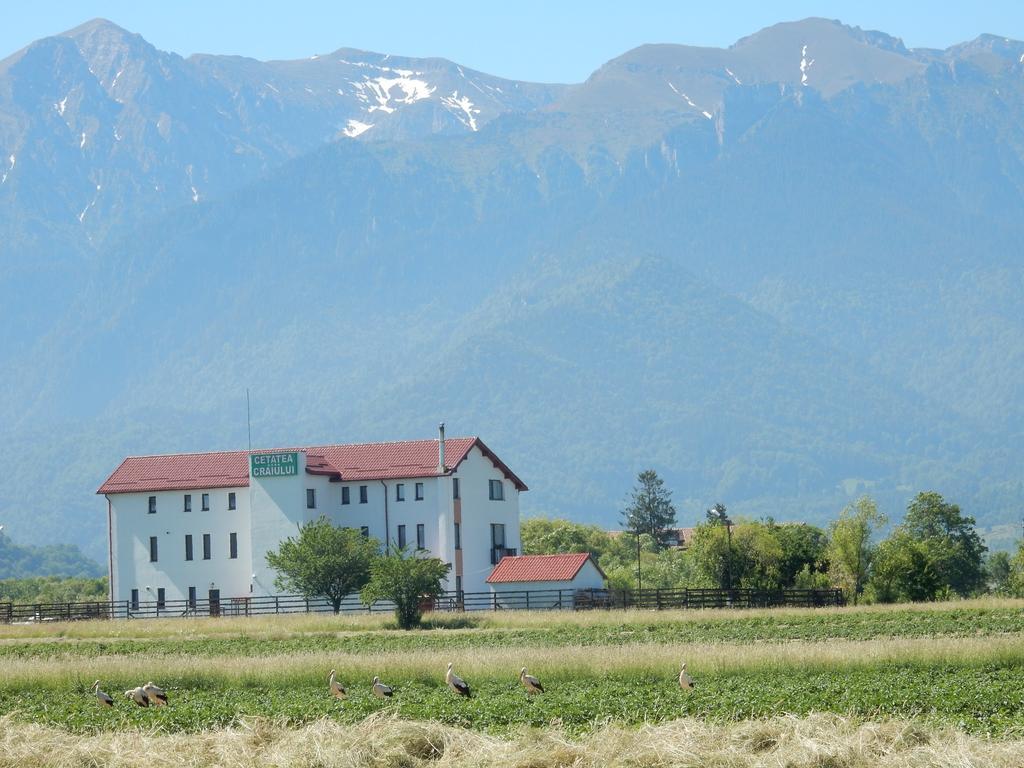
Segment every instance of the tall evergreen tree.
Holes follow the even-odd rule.
[[[648,534],[656,543],[658,549],[663,549],[667,543],[667,530],[676,526],[676,513],[671,501],[671,492],[664,485],[663,481],[654,470],[645,470],[638,475],[638,481],[632,492],[630,503],[623,513],[623,524],[625,529],[636,534]]]

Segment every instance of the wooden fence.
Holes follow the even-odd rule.
[[[435,599],[425,601],[424,610],[440,612],[526,610],[647,609],[653,610],[678,609],[805,607],[839,606],[844,604],[843,591],[836,589],[814,590],[676,589],[672,590],[650,589],[639,592],[601,589],[566,590],[518,590],[487,592],[449,592]],[[297,595],[281,595],[210,600],[160,602],[100,601],[24,604],[0,603],[0,623],[27,623],[100,619],[129,619],[214,616],[219,617],[333,612],[332,605],[321,599],[312,599]],[[392,605],[382,602],[366,607],[353,595],[343,600],[340,611],[344,613],[391,612]]]

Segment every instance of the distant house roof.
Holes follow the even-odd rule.
[[[669,545],[684,549],[688,548],[693,542],[694,535],[697,529],[696,527],[682,527],[665,529],[666,538]],[[612,530],[607,532],[611,537],[617,537],[624,534],[633,535],[632,533],[619,530]],[[729,527],[735,531],[735,523]]]
[[[447,473],[438,472],[438,440],[429,440],[273,449],[260,449],[251,453],[266,453],[282,451],[298,451],[306,454],[306,473],[330,476],[332,481],[343,482],[438,476],[454,471],[475,446],[522,492],[529,489],[478,437],[447,438],[445,442]],[[217,452],[127,457],[100,487],[96,493],[107,494],[208,488],[245,487],[249,485],[249,451],[244,451]]]
[[[534,555],[504,556],[486,580],[487,583],[531,582],[544,581],[570,581],[577,575],[585,563],[590,560],[603,578],[603,573],[589,553],[575,553],[573,554]]]

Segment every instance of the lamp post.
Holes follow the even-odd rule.
[[[732,562],[731,531],[732,524],[728,517],[723,517],[723,521],[726,527],[727,535],[727,589],[731,591],[732,587],[732,575],[731,570]]]
[[[637,528],[636,532],[637,554],[637,569],[638,591],[638,596],[642,589],[641,559],[640,531]]]

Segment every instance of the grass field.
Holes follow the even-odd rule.
[[[1024,618],[1024,601],[980,601],[911,607],[765,611],[525,613],[438,617],[436,628],[410,632],[395,631],[382,616],[300,616],[244,619],[107,622],[0,628],[0,764],[20,764],[12,757],[30,741],[104,744],[101,765],[130,764],[130,741],[185,738],[191,749],[223,742],[247,744],[257,731],[268,750],[332,739],[342,745],[371,729],[380,749],[353,762],[312,762],[327,765],[416,765],[418,760],[452,760],[454,744],[479,744],[480,766],[518,759],[529,765],[600,764],[595,751],[615,740],[625,751],[656,749],[637,734],[682,734],[720,750],[722,757],[692,765],[803,765],[804,757],[783,758],[783,748],[803,755],[817,739],[839,750],[843,738],[886,741],[898,734],[918,734],[891,747],[892,756],[934,748],[935,760],[965,749],[989,762],[886,762],[891,758],[847,744],[842,760],[807,765],[1024,764]],[[152,679],[169,690],[171,705],[160,710],[132,707],[119,692]],[[529,738],[563,745],[567,762],[529,762]],[[460,699],[443,688],[443,673],[449,660],[474,688],[474,699]],[[437,755],[405,754],[398,731],[445,745]],[[525,665],[545,682],[547,693],[529,698],[516,680]],[[114,710],[102,710],[87,692],[96,677],[119,702]],[[332,667],[350,692],[342,703],[328,696],[325,677]],[[369,690],[373,674],[397,688],[393,700],[378,701]],[[698,686],[682,692],[674,681],[684,658]],[[783,735],[764,738],[774,746],[749,751],[750,733],[774,730]],[[677,744],[664,744],[667,762],[652,764],[685,765]],[[739,744],[731,759],[721,750]],[[1018,762],[998,762],[1013,753]],[[306,754],[293,764],[311,764]]]

